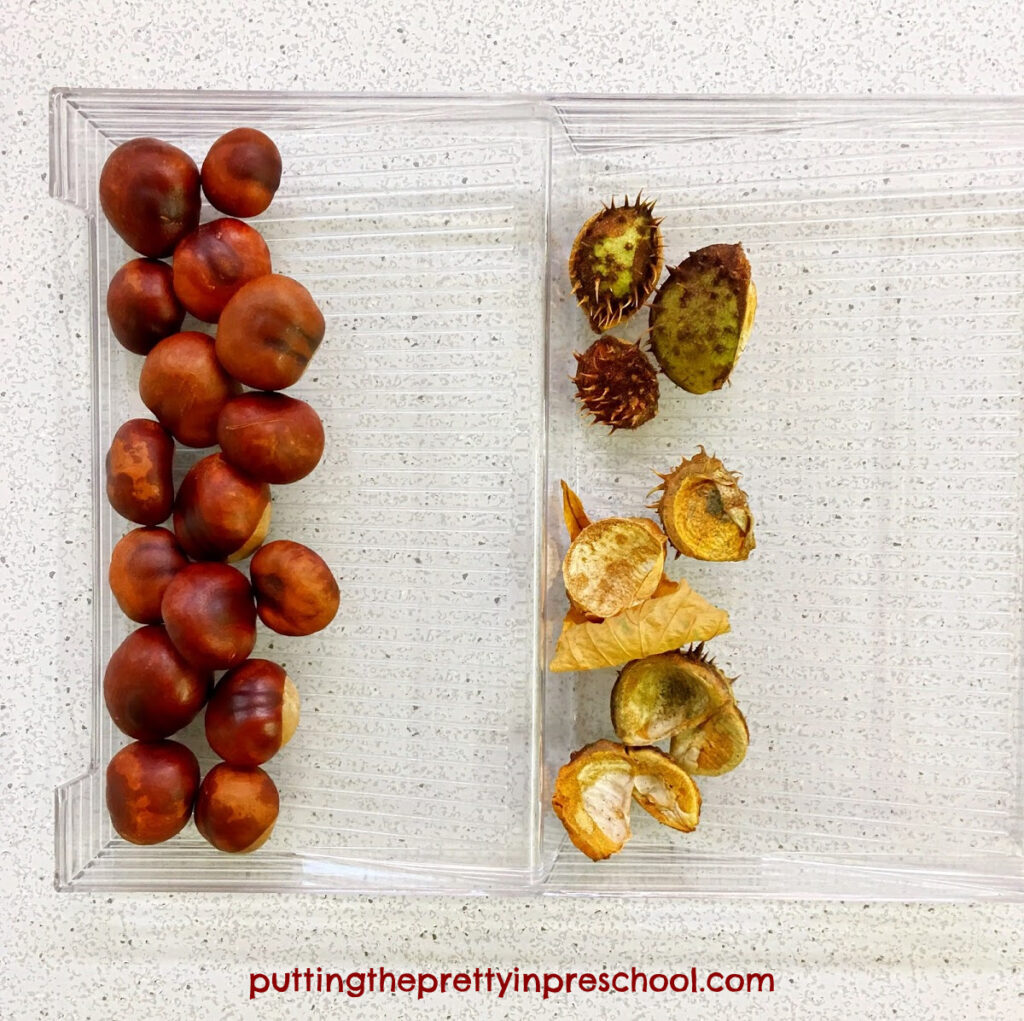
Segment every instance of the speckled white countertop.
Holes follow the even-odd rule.
[[[548,1014],[665,1016],[666,996],[499,999],[485,994],[437,995],[429,1005],[383,997],[331,1004],[300,993],[249,1003],[248,972],[320,967],[341,972],[381,965],[391,970],[458,970],[461,965],[581,972],[641,963],[659,968],[775,972],[775,994],[684,998],[683,1012],[691,1017],[1018,1018],[1024,1016],[1024,907],[1011,905],[810,904],[736,901],[364,899],[267,896],[59,896],[53,889],[53,788],[80,771],[87,758],[90,557],[89,374],[82,282],[88,269],[81,218],[47,198],[47,91],[53,86],[457,91],[1019,93],[1024,20],[1019,4],[953,1],[940,5],[771,0],[626,8],[622,4],[518,3],[501,10],[472,0],[445,0],[436,7],[400,0],[369,4],[280,1],[236,5],[65,3],[41,0],[7,5],[0,39],[3,119],[0,260],[0,417],[5,478],[0,485],[0,652],[4,666],[0,695],[0,1018],[287,1017],[354,1009],[361,1016],[398,1016],[432,1010],[451,1018]]]

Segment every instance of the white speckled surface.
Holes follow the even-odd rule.
[[[357,5],[267,3],[197,15],[196,7],[168,0],[157,19],[106,0],[76,10],[54,2],[22,3],[4,12],[3,51],[0,285],[5,340],[0,357],[0,410],[6,479],[0,487],[0,649],[5,667],[0,698],[0,820],[0,1017],[288,1017],[328,1011],[316,997],[288,994],[253,1009],[246,997],[248,971],[324,965],[340,972],[379,964],[394,970],[487,966],[577,970],[635,964],[776,972],[776,994],[685,1000],[684,1012],[700,1017],[1019,1018],[1024,1014],[1024,910],[1019,906],[872,905],[735,902],[366,900],[280,897],[59,896],[52,890],[53,788],[86,762],[89,587],[88,360],[85,344],[86,257],[82,219],[47,198],[46,94],[51,86],[517,91],[530,90],[914,93],[1019,91],[1024,24],[1018,5],[952,2],[915,14],[920,5],[801,3],[665,6],[639,17],[618,5],[520,4],[506,11],[448,0],[438,22],[404,2]],[[539,1014],[538,1002],[439,995],[430,1008],[450,1017]],[[604,1000],[583,995],[546,1005],[544,1013],[610,1012]],[[353,1005],[361,1015],[421,1013],[408,1002],[366,998]],[[639,1016],[665,1016],[666,998],[648,995],[627,1004]]]

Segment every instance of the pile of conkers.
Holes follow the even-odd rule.
[[[271,138],[253,128],[237,128],[215,141],[200,170],[185,152],[157,138],[138,138],[122,144],[108,158],[100,176],[100,206],[114,229],[142,258],[131,259],[114,274],[106,296],[112,333],[127,350],[145,356],[139,379],[140,397],[155,419],[131,419],[117,429],[106,457],[106,492],[114,511],[139,526],[122,537],[112,551],[108,583],[121,610],[140,626],[112,654],[102,682],[106,706],[115,725],[134,740],[108,763],[106,799],[111,821],[122,838],[137,844],[161,843],[180,832],[193,814],[199,831],[215,848],[230,852],[252,851],[268,838],[278,815],[279,795],[273,780],[260,768],[292,737],[299,720],[299,693],[281,665],[252,657],[258,617],[266,626],[283,635],[310,635],[329,625],[338,610],[339,587],[327,564],[311,549],[286,539],[265,543],[271,519],[271,485],[292,483],[311,473],[322,456],[325,431],[313,407],[280,392],[298,381],[324,336],[325,320],[305,286],[272,270],[269,250],[260,233],[237,217],[252,217],[267,209],[280,183],[281,157]],[[205,706],[205,737],[221,761],[200,781],[198,761],[189,747],[168,738],[190,723]],[[203,448],[221,448],[195,462],[175,492],[171,473],[176,446]],[[215,334],[181,329],[186,312],[216,327]],[[201,192],[224,217],[200,225]],[[251,557],[248,577],[231,564]]]

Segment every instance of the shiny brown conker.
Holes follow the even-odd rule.
[[[295,482],[309,474],[318,464],[324,450],[324,432],[322,422],[316,411],[306,402],[276,392],[249,392],[232,399],[222,408],[217,425],[217,439],[227,460],[254,478],[272,484],[285,484]]]
[[[153,259],[139,258],[125,263],[112,277],[106,294],[106,309],[112,332],[121,345],[134,354],[146,355],[157,342],[179,330],[186,311],[173,291],[171,266]]]
[[[260,767],[240,767],[218,762],[207,774],[200,786],[195,805],[195,820],[197,828],[203,837],[216,848],[225,852],[238,853],[250,852],[261,846],[270,836],[279,812],[279,795],[273,780]]]
[[[323,338],[325,330],[324,317],[307,289],[295,280],[279,274],[270,274],[247,283],[236,292],[222,312],[217,331],[216,348],[218,358],[231,375],[248,386],[263,390],[280,390],[292,385],[301,377]]]
[[[142,624],[158,624],[161,620],[161,603],[164,592],[172,577],[189,562],[169,529],[158,527],[140,527],[127,533],[117,542],[112,551],[108,574],[110,588],[120,608],[131,619]]]
[[[103,691],[106,707],[115,725],[130,737],[145,741],[161,739],[170,736],[189,724],[206,702],[212,687],[212,673],[188,662],[180,653],[163,627],[149,625],[129,634],[111,656],[104,674]]]
[[[106,803],[112,824],[121,837],[134,844],[147,845],[166,841],[181,831],[191,816],[199,785],[200,773],[195,755],[185,746],[175,741],[162,740],[153,742],[134,742],[121,749],[111,758],[106,771]]]
[[[240,766],[260,765],[274,756],[293,736],[299,722],[299,697],[297,689],[282,667],[266,659],[250,659],[226,673],[218,683],[205,711],[205,734],[212,750],[228,763]]]
[[[174,499],[172,472],[174,445],[173,439],[159,423],[148,419],[133,419],[122,424],[114,435],[105,460],[107,497],[114,510],[127,519],[141,525],[158,525],[170,515]]]
[[[143,255],[158,258],[170,255],[180,240],[198,225],[200,214],[200,173],[193,160],[184,151],[164,141],[149,137],[132,139],[118,146],[106,160],[100,175],[99,190],[101,207],[112,227],[130,247]]]
[[[210,670],[228,669],[244,661],[252,651],[256,634],[256,615],[250,583],[237,569],[223,563],[198,563],[188,565],[176,574],[165,590],[161,611],[169,638],[185,660],[201,669]]]
[[[139,390],[143,402],[170,433],[183,445],[191,447],[206,447],[216,443],[217,418],[227,401],[241,393],[241,386],[227,374],[216,357],[213,339],[206,334],[195,331],[185,331],[168,336],[156,344],[147,356],[140,373]]]
[[[188,312],[206,322],[216,323],[228,301],[239,288],[249,281],[270,273],[271,261],[268,247],[258,231],[238,219],[222,218],[202,224],[180,242],[175,250],[173,261],[173,288],[178,299]]]
[[[264,624],[281,634],[292,636],[309,635],[325,628],[333,619],[339,607],[340,596],[338,584],[326,562],[316,552],[301,544],[288,540],[274,540],[257,551],[250,564],[250,576],[255,594],[258,614]]]
[[[203,458],[188,471],[179,488],[173,511],[174,531],[183,549],[193,559],[235,561],[249,556],[263,541],[269,529],[271,506],[269,486],[252,478],[229,463],[222,454],[216,453]]]
[[[263,212],[270,204],[280,184],[282,169],[281,155],[273,141],[260,130],[241,126],[219,137],[212,145],[202,165],[201,174],[203,192],[210,203],[219,210],[232,216],[251,217]]]

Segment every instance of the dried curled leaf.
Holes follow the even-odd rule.
[[[563,479],[561,485],[563,501],[563,514],[570,542],[576,538],[581,531],[591,523],[578,497]]]
[[[678,591],[681,583],[670,580],[667,575],[663,574],[661,579],[654,593],[652,598],[657,598],[673,594]]]
[[[721,709],[734,701],[729,681],[703,654],[702,647],[685,652],[676,650],[631,661],[621,671],[611,692],[611,720],[618,737],[626,746],[641,746],[663,740],[683,731],[693,731]]]
[[[573,540],[563,562],[563,576],[568,597],[575,607],[591,618],[606,618],[616,615],[648,598],[656,589],[662,576],[668,540],[655,524],[644,519],[607,518],[587,525]]]
[[[706,641],[729,630],[728,613],[716,607],[699,595],[683,580],[669,594],[650,598],[643,603],[602,621],[576,623],[567,616],[549,669],[556,672],[588,670],[621,665],[631,660],[668,651],[688,643]]]
[[[634,784],[634,765],[621,745],[605,740],[600,740],[576,751],[558,773],[552,799],[552,807],[576,847],[593,860],[603,859],[619,851],[631,836],[629,813]]]
[[[749,730],[743,715],[735,703],[731,702],[719,710],[697,728],[673,735],[670,746],[670,755],[683,769],[692,774],[717,776],[735,769],[745,757],[749,743]]]
[[[702,446],[692,459],[685,459],[669,474],[660,476],[664,483],[651,492],[664,490],[656,507],[666,534],[678,552],[699,560],[714,561],[744,561],[756,546],[753,530],[754,520],[745,494],[738,484],[738,475],[727,470],[721,460],[707,455]]]
[[[635,769],[633,797],[636,802],[661,823],[684,832],[692,832],[700,822],[701,796],[697,785],[686,771],[665,753],[654,747],[626,748],[626,753]]]

